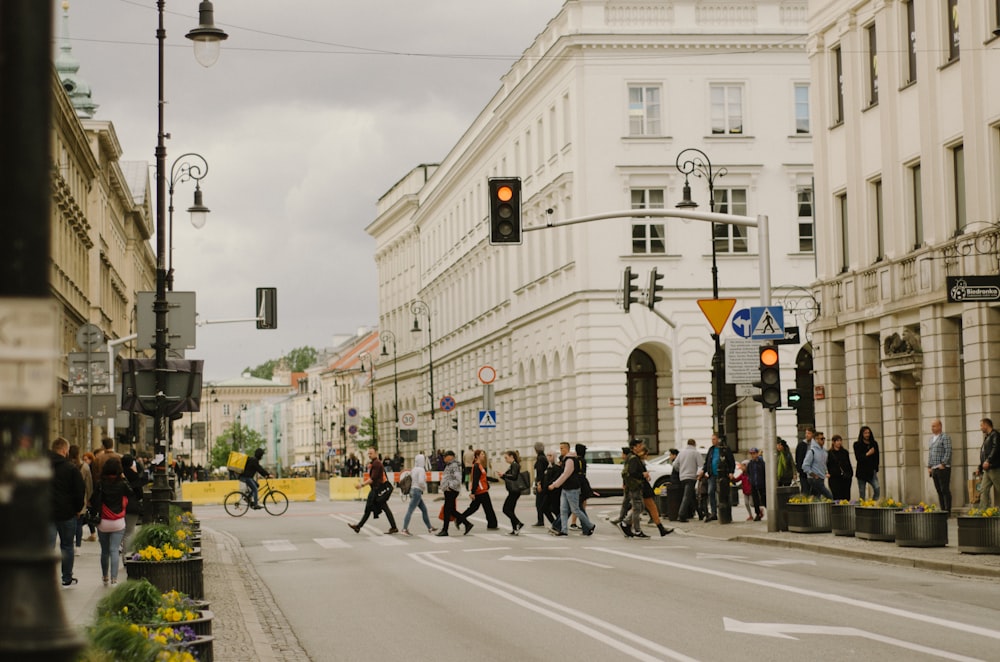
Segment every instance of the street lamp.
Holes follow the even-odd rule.
[[[399,425],[398,396],[397,365],[397,348],[395,335],[390,331],[384,331],[379,336],[382,347],[381,352],[381,357],[388,357],[386,342],[392,342],[393,374],[394,398],[394,416],[395,422],[394,426],[395,434],[395,453],[399,453],[400,434]]]
[[[314,459],[315,471],[314,476],[317,481],[319,478],[320,471],[319,448],[319,440],[316,431],[319,427],[316,405],[309,404],[312,412],[314,447]],[[312,403],[312,396],[306,398],[307,403]],[[315,396],[319,393],[314,389],[311,394]]]
[[[164,10],[165,0],[157,0],[158,26],[156,37],[158,44],[158,106],[157,145],[155,150],[157,267],[156,276],[156,294],[153,307],[156,327],[155,348],[155,383],[156,401],[154,413],[154,451],[160,462],[155,465],[153,496],[155,519],[160,522],[166,522],[169,517],[170,488],[167,481],[166,431],[167,353],[169,344],[167,288],[166,201],[166,155],[164,119],[165,98],[164,93],[164,52],[166,33],[164,26]],[[214,27],[214,10],[210,1],[204,0],[199,6],[200,22],[198,28],[190,31],[186,36],[195,42],[196,57],[203,66],[210,66],[214,61],[210,56],[214,50],[217,59],[219,43],[227,37],[226,33]]]
[[[207,175],[208,167],[207,161],[200,155],[196,153],[186,153],[177,158],[173,163],[171,167],[168,185],[168,228],[169,240],[167,274],[167,291],[173,291],[173,277],[174,271],[172,263],[173,249],[173,210],[173,196],[176,185],[188,181],[195,181],[196,185],[193,204],[188,210],[192,226],[198,229],[203,228],[207,220],[207,215],[210,211],[203,203],[203,197],[199,182]]]
[[[415,300],[411,305],[411,312],[414,316],[413,326],[411,330],[412,333],[421,333],[418,316],[424,314],[427,318],[428,343],[429,389],[429,394],[431,426],[432,456],[436,455],[435,399],[434,396],[432,347],[433,341],[432,337],[430,308],[426,303],[420,300]]]
[[[359,353],[359,359],[361,363],[361,372],[365,374],[365,361],[367,361],[369,367],[370,413],[372,436],[372,447],[378,450],[377,418],[375,409],[374,390],[374,383],[375,377],[373,357],[368,351]]]

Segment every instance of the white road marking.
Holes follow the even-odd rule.
[[[609,569],[613,569],[613,566],[598,563],[583,559],[571,557],[552,557],[530,556],[517,556],[505,555],[498,560],[503,561],[529,562],[540,561],[558,561],[577,562],[601,568]]]
[[[351,548],[350,544],[338,538],[314,538],[313,540],[322,547],[328,549],[334,549]]]
[[[383,534],[381,535],[376,535],[372,537],[372,541],[383,546],[403,546],[409,543],[402,537],[396,537],[395,535]]]
[[[260,542],[264,548],[271,552],[297,551],[297,546],[293,544],[288,540],[264,540]]]
[[[779,559],[771,559],[773,560],[750,561],[750,563],[758,565],[771,567],[785,565],[803,564],[816,566],[816,560]]]
[[[451,535],[447,536],[438,536],[435,534],[417,536],[421,538],[429,541],[435,544],[452,544],[461,542],[460,537]]]
[[[480,548],[466,549],[461,551],[468,552],[479,552],[496,551],[500,551],[509,550],[511,547],[492,547],[488,548]]]

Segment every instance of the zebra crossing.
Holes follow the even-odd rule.
[[[373,544],[384,547],[425,546],[454,546],[477,547],[481,543],[487,542],[495,546],[497,542],[513,543],[520,540],[518,547],[523,547],[524,541],[530,541],[532,545],[542,543],[546,546],[556,546],[563,547],[571,543],[565,538],[557,538],[547,534],[523,533],[516,538],[505,534],[485,533],[439,537],[434,534],[425,534],[409,536],[398,534],[390,535],[374,529],[370,530],[365,529],[359,534],[350,534],[344,537],[320,537],[301,540],[277,539],[262,540],[259,545],[270,554],[306,552],[317,547],[326,550],[362,549]],[[610,540],[615,537],[596,534],[587,540],[589,544],[602,538]]]

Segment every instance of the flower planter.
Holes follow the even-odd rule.
[[[129,579],[134,580],[145,578],[162,592],[176,590],[186,594],[194,599],[204,598],[203,561],[202,557],[193,557],[187,559],[159,561],[126,560],[124,563]]]
[[[958,549],[960,553],[979,554],[1000,554],[1000,518],[994,517],[963,516],[957,518],[958,524]]]
[[[834,504],[832,507],[832,531],[837,536],[855,536],[855,524],[856,518],[855,514],[856,504]]]
[[[875,507],[858,507],[855,511],[855,537],[868,540],[893,542],[896,536],[895,523],[895,514],[900,510],[897,508]]]
[[[198,636],[208,636],[212,634],[212,621],[215,615],[209,610],[201,610],[199,618],[192,621],[180,621],[175,624],[179,626],[189,626]]]
[[[213,652],[213,646],[214,636],[200,636],[190,643],[186,644],[185,648],[200,662],[213,662],[214,657]]]
[[[826,533],[832,531],[832,502],[816,502],[812,503],[787,503],[787,512],[788,530],[797,533]]]
[[[895,541],[897,546],[906,547],[943,547],[948,545],[948,513],[941,511],[931,512],[895,512]]]

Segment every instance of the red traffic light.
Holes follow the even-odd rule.
[[[513,189],[509,186],[503,185],[498,188],[496,194],[498,199],[502,202],[508,202],[512,199],[513,195]]]
[[[760,350],[759,358],[761,366],[767,366],[769,367],[778,365],[779,357],[777,349],[773,347],[765,347]]]

